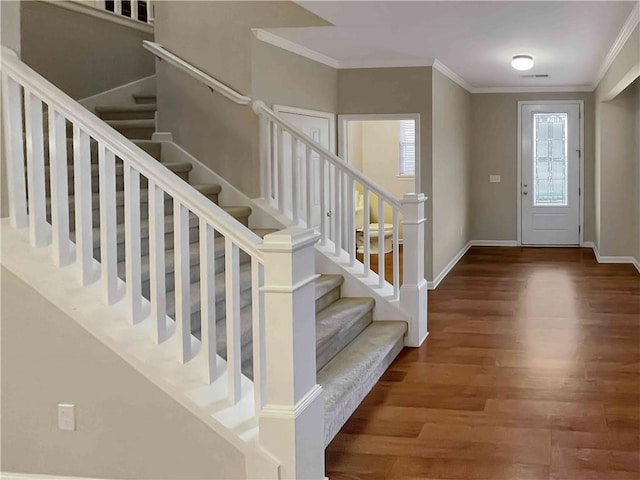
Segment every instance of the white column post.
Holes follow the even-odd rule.
[[[264,355],[268,368],[264,382],[266,398],[264,407],[259,413],[259,437],[261,445],[277,458],[281,465],[281,478],[292,479],[324,479],[324,401],[321,388],[316,382],[315,285],[315,244],[319,238],[313,229],[290,228],[266,236],[260,248],[264,255],[264,286],[265,350]]]
[[[427,198],[421,193],[411,193],[405,195],[401,201],[402,205],[403,219],[402,223],[403,227],[403,281],[400,291],[400,305],[410,315],[408,331],[405,341],[406,346],[415,347],[420,346],[428,336],[427,323],[427,282],[424,277],[425,229],[424,204]]]

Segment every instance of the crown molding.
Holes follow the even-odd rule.
[[[593,83],[593,89],[597,88],[598,85],[609,69],[617,56],[633,32],[635,28],[640,22],[640,3],[636,3],[630,14],[609,51],[598,71],[594,82]]]
[[[310,49],[292,41],[283,38],[263,29],[255,28],[252,31],[256,39],[309,59],[336,69],[340,68],[340,65],[338,61],[330,57]]]
[[[251,30],[258,41],[264,42],[336,69],[388,68],[413,67],[432,67],[466,90],[471,93],[543,93],[566,92],[590,92],[595,89],[589,85],[576,86],[536,87],[475,87],[436,58],[433,62],[421,59],[387,60],[341,61],[320,53],[260,28],[256,28]]]
[[[475,88],[460,76],[437,59],[433,63],[432,67],[434,68],[454,82],[469,92],[474,93]]]
[[[499,87],[477,88],[472,88],[471,93],[480,94],[505,93],[553,93],[576,92],[591,92],[595,89],[590,85],[584,85],[580,86],[549,86],[527,87]]]

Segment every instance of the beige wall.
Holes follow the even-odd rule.
[[[432,268],[432,250],[431,246],[432,230],[431,199],[431,119],[431,98],[432,78],[431,67],[407,67],[401,68],[345,69],[338,70],[338,110],[340,114],[388,114],[411,113],[420,115],[420,130],[419,134],[421,151],[419,160],[421,189],[429,198],[425,206],[427,220],[425,230],[425,274],[428,278]]]
[[[640,70],[640,26],[637,26],[621,50],[600,82],[595,92],[596,133],[595,180],[596,188],[595,225],[596,231],[595,240],[601,256],[637,256],[640,249],[638,236],[640,207],[634,202],[640,189],[638,174],[638,151],[636,147],[636,135],[632,126],[635,121],[634,89],[622,90],[632,83]]]
[[[469,227],[471,202],[470,191],[471,165],[471,94],[467,91],[434,69],[432,94],[433,116],[432,172],[433,184],[432,196],[433,238],[433,267],[432,278],[435,278],[467,243],[470,239]]]
[[[88,15],[72,11],[47,3],[36,1],[23,1],[21,5],[21,45],[23,61],[73,98],[81,99],[154,74],[154,61],[152,55],[142,48],[142,41],[153,36],[131,28]]]
[[[324,26],[328,23],[293,2],[160,2],[156,3],[156,40],[168,49],[214,77],[245,95],[262,100],[269,104],[276,103],[331,112],[336,112],[336,92],[337,72],[331,68],[257,41],[251,32],[252,28]],[[157,84],[159,100],[158,116],[159,130],[172,132],[176,142],[249,196],[259,196],[258,120],[249,107],[236,105],[171,67],[159,62],[157,68]]]
[[[104,478],[203,479],[221,479],[244,478],[244,457],[202,422],[168,396],[66,315],[7,270],[2,268],[2,363],[2,403],[1,471]],[[57,403],[75,403],[78,429],[73,432],[57,430]]]
[[[600,169],[599,173],[600,195],[600,226],[599,253],[604,256],[637,256],[640,239],[638,235],[640,220],[638,204],[638,176],[637,172],[639,159],[636,143],[636,116],[637,102],[635,85],[631,85],[611,101],[601,104],[599,109],[600,121]]]
[[[20,2],[12,0],[4,0],[0,2],[0,30],[1,44],[15,51],[20,55]]]
[[[594,95],[590,92],[567,93],[526,93],[474,94],[472,98],[472,124],[471,129],[472,141],[471,196],[472,200],[471,219],[471,240],[501,240],[516,241],[517,235],[517,101],[574,100],[584,100],[585,147],[584,158],[584,241],[593,241],[595,237],[594,158]],[[501,183],[489,184],[490,174],[501,175]]]

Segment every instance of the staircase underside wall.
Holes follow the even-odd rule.
[[[1,289],[2,351],[2,432],[1,471],[107,478],[191,479],[195,478],[226,479],[245,477],[245,462],[242,454],[184,408],[173,400],[64,313],[10,271],[2,267]],[[76,409],[77,429],[73,432],[57,430],[57,403],[73,403]]]

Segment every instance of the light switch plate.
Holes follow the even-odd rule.
[[[501,181],[501,176],[499,175],[490,175],[490,183],[500,183]]]
[[[58,404],[58,427],[60,430],[71,431],[76,431],[75,405],[71,404]]]

